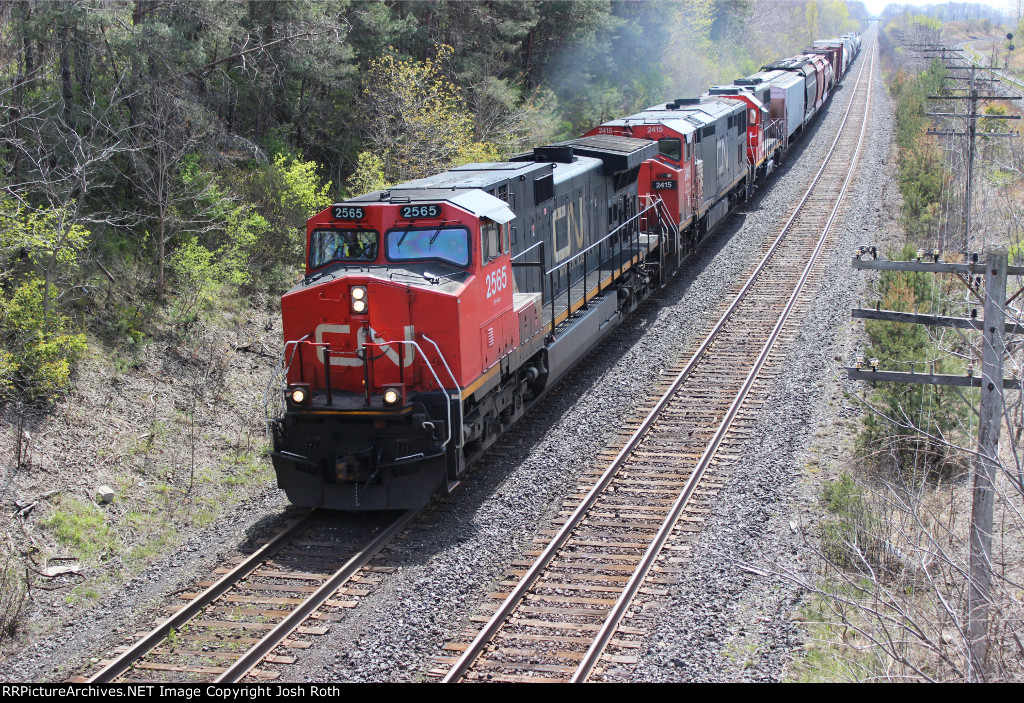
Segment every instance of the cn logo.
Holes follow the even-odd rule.
[[[361,348],[368,343],[383,345],[376,348],[398,366],[400,350],[395,347],[404,347],[405,351],[402,359],[402,366],[407,367],[411,365],[415,355],[415,346],[411,344],[397,344],[393,341],[384,340],[372,327],[359,327],[356,331],[356,349]],[[325,335],[349,336],[352,328],[348,325],[342,325],[320,324],[315,331],[315,340],[318,344],[323,344]],[[331,366],[362,366],[362,361],[353,354],[331,354]],[[414,341],[414,325],[406,325],[404,329],[406,341]],[[317,357],[321,364],[324,362],[323,347],[317,345],[316,350]]]

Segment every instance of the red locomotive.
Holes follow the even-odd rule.
[[[800,96],[800,128],[826,97],[817,93],[833,63],[854,53],[851,39],[840,55],[831,43],[797,65],[715,89],[700,99],[674,101],[599,127],[584,137],[545,147],[503,163],[472,164],[333,205],[307,222],[306,277],[282,298],[285,346],[278,382],[282,381],[281,405],[267,420],[273,436],[272,458],[279,484],[294,504],[352,510],[403,508],[424,504],[435,491],[452,486],[472,461],[679,266],[702,238],[762,181],[796,132],[787,120]],[[792,71],[800,72],[800,93],[782,91]]]

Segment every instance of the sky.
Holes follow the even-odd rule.
[[[870,12],[877,15],[889,4],[895,1],[893,0],[861,0]],[[1009,4],[1007,0],[956,0],[962,2],[974,2],[987,5],[1006,11]],[[920,6],[941,4],[944,0],[894,0],[902,4],[911,4]]]

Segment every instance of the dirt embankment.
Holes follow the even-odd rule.
[[[0,559],[6,561],[9,588],[1,598],[0,615],[17,599],[19,582],[28,575],[28,595],[14,633],[0,644],[0,679],[36,680],[64,673],[54,671],[62,646],[103,637],[117,628],[111,613],[131,604],[147,602],[181,577],[181,570],[193,568],[227,542],[225,535],[259,521],[251,512],[279,513],[285,503],[276,492],[271,467],[263,454],[265,443],[263,398],[281,346],[277,299],[266,297],[244,313],[194,327],[185,334],[146,341],[139,349],[109,348],[94,339],[75,373],[75,390],[46,412],[19,414],[13,407],[0,417],[0,507],[6,515]],[[23,667],[32,651],[53,653],[46,668]]]

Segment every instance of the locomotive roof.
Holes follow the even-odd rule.
[[[750,84],[762,84],[766,83],[780,87],[785,87],[793,82],[803,80],[803,75],[795,72],[776,69],[762,71],[741,79],[737,79],[737,83],[741,85]]]
[[[630,127],[632,125],[661,124],[681,134],[688,134],[694,132],[697,128],[694,123],[686,120],[683,114],[667,116],[665,112],[644,111],[624,118],[605,122],[602,126]]]
[[[806,75],[810,75],[814,73],[815,69],[812,56],[799,55],[790,58],[774,62],[761,68],[765,71],[778,69],[778,70],[794,72]]]
[[[744,97],[763,107],[770,99],[770,86],[767,84],[756,84],[738,85],[713,86],[709,89],[708,94],[701,99],[715,99],[720,96],[726,96],[731,95]]]
[[[745,109],[741,102],[733,100],[707,100],[693,99],[652,106],[639,113],[620,119],[604,123],[605,126],[616,126],[627,127],[632,124],[662,124],[679,133],[686,134],[693,132],[697,128],[714,123],[728,115]]]
[[[449,188],[479,188],[486,189],[515,177],[536,171],[545,173],[551,170],[550,165],[527,162],[497,162],[493,163],[476,163],[463,165],[435,175],[393,186],[391,190],[405,190]]]
[[[575,155],[586,156],[601,159],[609,173],[614,173],[625,171],[638,166],[646,160],[658,155],[658,144],[652,140],[613,135],[593,135],[560,142],[551,146],[562,147],[572,147]]]
[[[369,193],[350,199],[344,202],[361,204],[378,203],[427,203],[450,202],[480,217],[486,217],[502,224],[511,221],[515,216],[507,204],[503,201],[477,188],[451,188],[411,187],[412,183],[394,186],[388,190]]]

